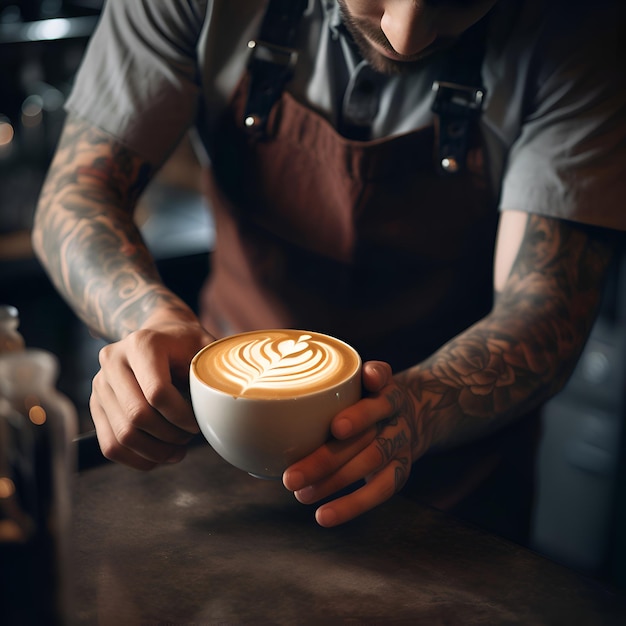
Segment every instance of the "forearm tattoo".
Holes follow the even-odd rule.
[[[411,442],[418,441],[417,422],[414,418],[413,406],[406,394],[396,387],[392,387],[386,396],[390,409],[390,417],[377,423],[376,447],[380,456],[380,467],[385,467],[389,462],[394,462],[394,491],[399,491],[405,484],[410,473],[412,451],[410,447]],[[394,427],[392,435],[386,435],[388,425]]]
[[[169,298],[175,299],[162,285],[154,263],[133,220],[133,207],[153,174],[151,166],[107,135],[82,121],[69,118],[42,191],[36,216],[33,242],[36,251],[58,290],[93,331],[111,339],[117,339],[137,328],[156,306]]]
[[[613,246],[604,233],[575,226],[562,220],[529,216],[523,243],[506,285],[488,316],[453,339],[422,364],[397,376],[399,381],[407,385],[416,399],[413,419],[431,433],[433,441],[445,445],[464,441],[522,414],[538,405],[560,389],[571,373],[594,321],[601,297],[604,276],[611,259]]]

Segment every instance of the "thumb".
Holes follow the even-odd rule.
[[[388,363],[381,361],[369,361],[363,364],[362,374],[363,384],[366,390],[372,393],[375,393],[380,391],[392,381],[392,371],[391,367]]]

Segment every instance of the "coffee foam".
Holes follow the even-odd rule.
[[[360,357],[351,347],[338,339],[314,332],[287,329],[256,331],[227,337],[211,344],[198,355],[192,365],[197,376],[208,385],[234,396],[257,398],[291,397],[311,393],[334,386],[354,374],[360,364]]]

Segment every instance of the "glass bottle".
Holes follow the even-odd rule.
[[[76,410],[70,400],[56,389],[59,365],[55,356],[45,350],[26,349],[0,355],[0,623],[7,626],[51,625],[59,626],[71,623],[69,580],[68,572],[70,557],[68,541],[70,532],[72,479],[77,465],[72,441],[78,433]]]

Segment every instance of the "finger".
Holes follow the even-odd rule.
[[[133,352],[129,355],[129,365],[132,371],[143,396],[151,407],[152,407],[170,423],[182,430],[193,435],[199,433],[199,428],[190,404],[183,396],[173,383],[171,375],[169,361],[158,355],[153,351],[147,351],[146,355]]]
[[[377,422],[389,416],[392,410],[392,404],[389,400],[393,378],[391,367],[388,363],[380,361],[367,361],[363,367],[363,383],[365,387],[372,395],[363,399],[340,413],[334,418],[331,424],[331,433],[338,439],[346,439],[368,428]],[[383,393],[389,387],[389,394]]]
[[[347,462],[341,466],[339,470],[314,483],[311,483],[303,488],[296,491],[295,496],[301,502],[308,504],[322,499],[340,490],[362,478],[373,474],[396,459],[406,459],[406,463],[410,462],[410,441],[403,423],[392,421],[373,437],[371,443]]]
[[[140,470],[149,470],[161,463],[167,462],[172,463],[182,460],[186,453],[187,448],[160,443],[144,433],[139,431],[124,433],[115,433],[107,417],[106,413],[98,402],[92,398],[90,402],[90,408],[100,448],[104,457],[112,461]],[[139,454],[137,450],[143,450]]]
[[[188,443],[192,435],[169,422],[149,404],[144,395],[131,370],[126,365],[108,368],[106,376],[102,370],[95,377],[93,383],[93,394],[105,411],[114,433],[123,433],[129,428],[140,430],[156,439],[170,444],[181,445]]]
[[[392,369],[388,363],[380,361],[369,361],[363,364],[362,375],[363,383],[367,391],[374,393],[381,391],[382,389],[393,381]]]
[[[358,433],[372,427],[382,420],[388,418],[395,410],[395,406],[391,399],[391,394],[393,394],[393,387],[387,386],[389,393],[384,393],[363,399],[339,413],[331,423],[331,433],[336,439],[343,440],[354,436]]]
[[[393,496],[405,483],[408,477],[408,469],[402,460],[395,459],[392,463],[388,464],[380,471],[374,475],[370,479],[364,486],[349,494],[319,507],[316,512],[316,520],[321,526],[330,527],[344,523],[378,506]]]
[[[286,488],[292,491],[296,491],[308,486],[319,482],[329,475],[333,475],[346,463],[370,445],[375,436],[375,431],[371,430],[360,435],[349,441],[343,441],[331,440],[303,459],[291,465],[283,474],[283,483]]]
[[[367,475],[382,467],[382,456],[376,445],[370,444],[353,457],[335,472],[317,481],[308,484],[302,488],[294,491],[294,495],[298,501],[304,504],[310,504],[323,499],[353,484]]]

